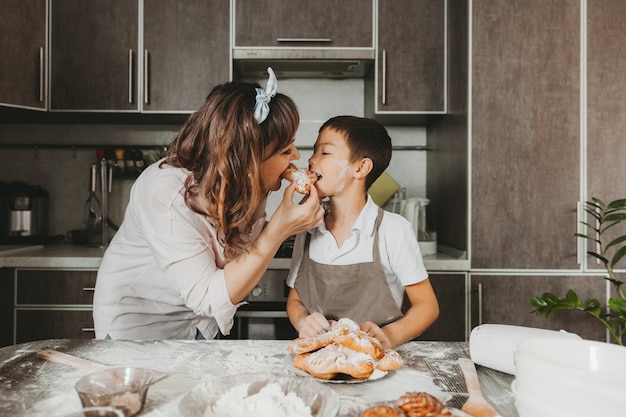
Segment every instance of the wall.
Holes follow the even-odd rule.
[[[0,181],[8,182],[20,180],[32,185],[39,185],[50,191],[50,235],[64,234],[71,229],[84,227],[85,203],[89,193],[89,166],[96,161],[95,149],[96,145],[119,145],[126,144],[139,145],[145,150],[167,144],[178,130],[178,125],[150,124],[27,124],[12,124],[0,119]],[[279,91],[291,96],[299,106],[302,121],[296,140],[296,146],[302,147],[301,158],[296,164],[305,167],[320,125],[330,117],[341,114],[364,115],[364,81],[357,79],[335,80],[318,80],[286,79],[279,81]],[[394,152],[390,166],[387,171],[399,184],[407,189],[407,196],[426,196],[426,151],[399,150]],[[411,127],[387,126],[394,146],[413,145],[426,145],[426,127]],[[110,214],[114,221],[121,222],[132,180],[117,179],[110,200]],[[281,192],[270,195],[267,212],[271,214],[280,200]],[[33,144],[29,146],[12,147],[8,144]],[[95,146],[71,148],[71,144]],[[46,145],[68,144],[61,148]]]

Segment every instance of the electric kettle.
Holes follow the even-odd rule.
[[[400,214],[410,222],[413,228],[413,230],[418,241],[427,241],[431,240],[427,231],[426,216],[426,206],[430,203],[430,199],[419,197],[415,197],[404,200],[402,200],[400,204]]]

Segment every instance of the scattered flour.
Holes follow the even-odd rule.
[[[248,395],[248,390],[249,384],[244,384],[233,387],[225,394],[217,400],[214,407],[209,407],[203,417],[215,416],[218,417],[239,417],[244,416],[267,417],[312,417],[311,411],[301,398],[292,392],[284,394],[279,384],[275,383],[270,383],[264,387],[257,393],[252,395]]]

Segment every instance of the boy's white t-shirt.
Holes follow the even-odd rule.
[[[368,200],[355,222],[352,229],[353,235],[338,248],[334,237],[326,228],[324,224],[296,236],[287,285],[293,288],[302,258],[306,233],[310,233],[311,237],[309,249],[309,257],[315,262],[332,265],[347,265],[372,261],[372,251],[375,235],[375,223],[379,208],[368,194]],[[398,214],[385,211],[379,230],[379,244],[380,258],[395,301],[401,306],[404,295],[404,287],[420,282],[428,278],[428,274],[425,268],[417,240],[413,232],[410,222]]]

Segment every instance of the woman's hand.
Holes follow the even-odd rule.
[[[306,317],[300,321],[299,326],[299,337],[305,338],[310,337],[329,331],[331,328],[332,323],[325,318],[322,314],[318,312],[314,312]]]
[[[360,329],[378,340],[384,348],[391,348],[392,345],[389,339],[381,327],[370,321],[368,321],[360,324]]]
[[[285,190],[282,200],[269,222],[267,226],[282,237],[281,242],[291,236],[298,233],[308,230],[321,224],[324,218],[324,209],[320,203],[316,188],[312,186],[309,197],[304,199],[298,204],[294,202],[295,184],[291,183]]]

